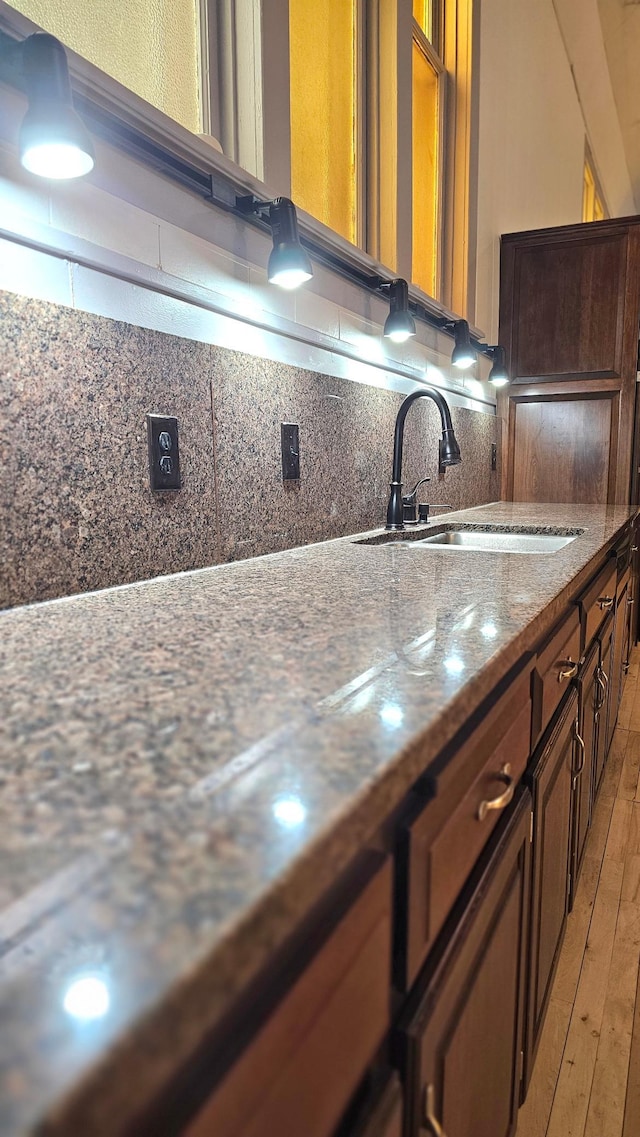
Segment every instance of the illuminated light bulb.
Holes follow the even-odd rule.
[[[284,268],[282,269],[270,270],[268,278],[270,283],[274,284],[286,290],[294,290],[311,278],[312,273],[300,268]]]
[[[77,147],[70,144],[51,142],[35,143],[23,150],[21,160],[23,167],[30,172],[39,176],[56,180],[71,179],[84,176],[91,171],[94,165],[93,159],[89,154]]]

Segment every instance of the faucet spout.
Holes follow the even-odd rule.
[[[386,526],[387,530],[404,530],[402,494],[402,464],[404,427],[408,410],[417,399],[423,397],[431,398],[436,405],[440,414],[442,429],[442,440],[440,448],[440,461],[444,466],[457,465],[462,460],[452,423],[449,406],[440,392],[434,388],[424,387],[408,395],[399,409],[395,424],[393,466]]]

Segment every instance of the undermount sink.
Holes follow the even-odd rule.
[[[489,526],[481,528],[461,525],[438,526],[437,532],[425,533],[424,528],[417,531],[406,530],[381,534],[357,543],[383,545],[401,545],[407,548],[417,549],[434,548],[458,550],[526,554],[546,554],[553,553],[567,546],[585,530],[551,528],[541,531],[531,528],[521,527],[509,529]]]
[[[525,553],[548,553],[555,552],[569,544],[575,539],[575,535],[560,535],[541,533],[514,533],[477,531],[452,530],[427,537],[413,544],[413,548],[427,545],[468,550]]]

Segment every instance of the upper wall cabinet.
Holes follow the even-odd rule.
[[[526,244],[517,244],[514,238],[505,238],[503,245],[503,276],[505,289],[510,275],[513,283],[505,296],[505,323],[511,306],[511,365],[514,382],[563,379],[579,375],[585,378],[616,378],[623,374],[624,321],[629,234],[618,232],[585,240],[579,237]]]
[[[512,382],[498,401],[506,429],[502,463],[506,498],[523,501],[573,501],[584,504],[625,503],[630,500],[640,300],[640,217],[507,235],[502,239],[501,262],[500,342],[506,346]]]

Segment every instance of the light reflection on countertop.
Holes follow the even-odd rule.
[[[497,681],[551,624],[564,602],[562,593],[628,520],[626,508],[500,504],[457,513],[459,520],[584,527],[585,533],[559,552],[533,557],[432,548],[408,558],[395,546],[364,546],[347,539],[0,614],[3,662],[0,708],[0,1130],[7,1137],[32,1132],[48,1117],[51,1134],[116,1137],[131,1123],[131,1109],[149,1099],[225,1012],[234,997],[335,879]]]

